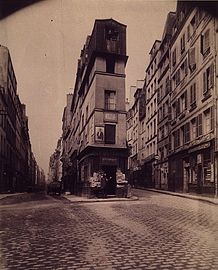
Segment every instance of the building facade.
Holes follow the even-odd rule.
[[[64,141],[64,160],[68,165],[71,175],[66,173],[65,177],[69,177],[70,182],[74,181],[74,187],[72,191],[78,193],[85,193],[89,184],[89,180],[93,173],[103,169],[109,180],[107,194],[115,194],[116,188],[116,171],[119,167],[125,173],[127,169],[127,162],[128,152],[126,140],[125,79],[125,66],[127,61],[126,48],[126,26],[112,19],[107,20],[96,20],[94,26],[91,36],[88,36],[85,44],[82,50],[78,63],[76,80],[71,105],[71,115],[70,124],[63,139],[68,141],[68,151],[66,151],[66,145]]]
[[[145,84],[139,98],[139,122],[138,151],[135,155],[141,165],[141,175],[143,180],[138,185],[160,189],[185,192],[210,193],[217,195],[218,188],[217,183],[218,164],[217,157],[217,74],[217,39],[218,19],[208,6],[215,7],[212,2],[207,6],[190,2],[177,1],[177,11],[168,14],[161,41],[155,41],[150,53],[151,57],[146,72]]]
[[[186,192],[211,193],[217,192],[217,147],[216,143],[217,139],[217,43],[217,19],[198,7],[191,8],[182,2],[178,2],[176,20],[170,51],[171,57],[171,76],[172,90],[170,99],[172,108],[171,119],[171,149],[169,157],[169,189],[173,190]]]
[[[170,78],[170,44],[172,35],[172,31],[175,19],[175,12],[170,12],[167,17],[159,50],[158,73],[158,79],[157,102],[157,157],[156,170],[157,170],[156,177],[156,188],[168,190],[168,174],[169,172],[168,167],[169,143],[169,137],[170,133],[171,125],[169,125],[169,114],[171,109],[170,104],[171,81]]]
[[[31,186],[35,186],[35,180],[32,179],[31,171],[33,170],[33,153],[31,156],[31,145],[29,137],[28,122],[28,118],[27,120],[25,105],[21,103],[17,91],[17,83],[14,69],[8,48],[0,45],[0,193],[26,191]]]
[[[150,61],[148,66],[146,70],[146,75],[144,89],[145,87],[145,111],[146,109],[145,117],[140,121],[144,121],[145,129],[145,154],[143,168],[143,173],[146,184],[146,186],[153,187],[157,187],[156,176],[156,168],[157,146],[157,101],[158,79],[158,69],[159,53],[160,41],[156,40],[154,43],[150,52]]]

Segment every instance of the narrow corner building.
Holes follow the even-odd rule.
[[[65,168],[72,176],[69,181],[73,183],[73,192],[78,193],[85,193],[88,186],[88,181],[95,171],[103,170],[110,181],[107,192],[109,194],[115,194],[116,190],[116,171],[119,167],[125,174],[127,167],[127,161],[128,155],[126,139],[125,78],[125,67],[128,58],[126,54],[126,26],[112,19],[95,20],[94,28],[91,35],[87,37],[86,43],[81,51],[80,59],[78,60],[77,75],[70,109],[72,116],[70,123],[70,127],[66,127],[64,138],[68,143],[63,143],[68,150],[64,149],[64,157],[68,162],[70,169]]]

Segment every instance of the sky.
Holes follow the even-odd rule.
[[[77,65],[81,50],[85,42],[87,35],[91,34],[95,19],[107,19],[112,18],[127,26],[127,53],[129,57],[126,68],[126,93],[129,98],[130,87],[136,84],[136,80],[143,80],[145,76],[145,71],[149,61],[149,52],[155,40],[161,38],[168,12],[176,10],[176,0],[158,1],[134,0],[45,0],[16,12],[0,21],[0,44],[8,47],[10,52],[18,84],[18,94],[22,103],[26,103],[29,122],[29,130],[33,153],[39,166],[48,174],[49,158],[56,148],[57,142],[61,135],[63,109],[66,105],[66,94],[73,92]]]

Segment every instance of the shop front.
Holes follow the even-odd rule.
[[[125,175],[127,171],[127,158],[128,154],[127,149],[116,149],[94,148],[90,147],[88,152],[87,150],[82,157],[82,155],[79,156],[80,160],[79,161],[79,173],[80,171],[78,185],[79,185],[84,196],[88,196],[90,192],[90,179],[94,177],[100,178],[105,177],[106,181],[104,188],[104,192],[108,195],[116,195],[117,185],[117,178],[116,174],[118,169]],[[100,182],[102,180],[95,180]],[[101,185],[103,184],[98,184]]]
[[[214,164],[214,147],[212,142],[206,142],[198,145],[193,146],[188,149],[181,151],[180,152],[170,156],[169,161],[169,170],[168,189],[172,191],[178,191],[190,193],[214,194],[215,190]]]
[[[187,183],[187,192],[206,193],[215,193],[214,165],[214,148],[211,142],[208,142],[201,145],[192,148],[188,150],[188,155],[186,159],[184,159],[184,176]]]

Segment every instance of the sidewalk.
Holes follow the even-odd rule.
[[[109,202],[126,201],[134,201],[138,200],[138,197],[136,196],[132,196],[129,198],[120,198],[113,196],[115,197],[101,198],[90,198],[84,197],[73,195],[62,195],[62,197],[63,197],[71,202],[76,203],[85,203],[102,202]]]
[[[8,193],[6,194],[0,194],[0,200],[6,198],[7,197],[11,197],[21,195],[26,193]]]
[[[216,198],[198,194],[191,194],[174,192],[162,190],[155,189],[149,188],[137,188],[139,189],[143,189],[149,191],[160,193],[166,194],[174,196],[177,196],[190,199],[197,200],[210,203],[217,205],[218,205],[218,197]]]

